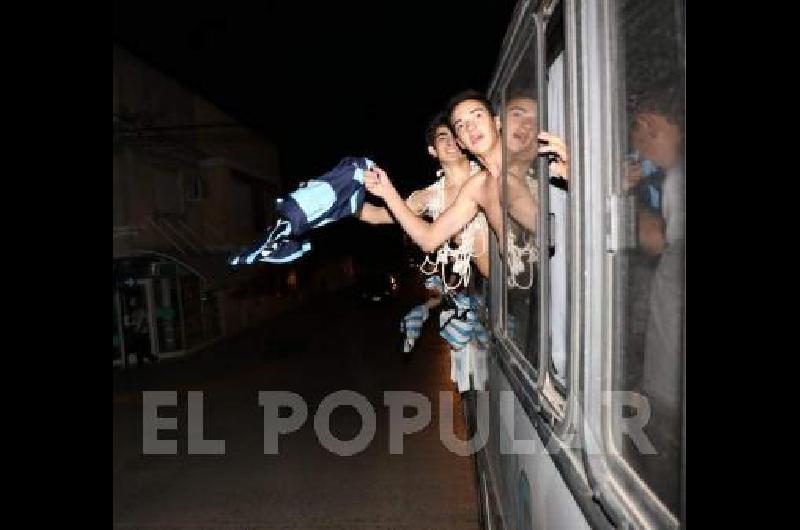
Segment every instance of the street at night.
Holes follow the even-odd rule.
[[[376,304],[360,299],[351,289],[319,301],[312,301],[237,338],[225,341],[191,357],[115,372],[114,409],[114,525],[118,528],[438,528],[478,528],[473,459],[452,454],[440,441],[438,415],[439,391],[449,391],[453,397],[455,434],[465,439],[465,426],[459,396],[449,378],[450,356],[434,325],[429,326],[412,358],[406,362],[398,349],[398,318],[419,290],[405,289],[397,300]],[[312,417],[323,397],[344,388],[366,396],[378,414],[376,436],[363,452],[350,456],[339,456],[322,447],[315,434]],[[424,430],[404,437],[404,454],[390,455],[388,444],[388,409],[383,403],[384,390],[411,390],[425,395],[431,400],[432,420]],[[281,436],[278,455],[264,455],[264,412],[258,402],[258,391],[289,390],[302,396],[308,404],[308,418],[299,430]],[[159,430],[159,439],[178,439],[178,455],[142,455],[142,390],[177,390],[179,407],[159,407],[159,417],[178,417],[178,431]],[[187,455],[186,428],[186,395],[193,390],[204,392],[204,439],[225,440],[225,455]],[[331,433],[344,440],[354,438],[362,423],[353,408],[341,407],[331,415]]]

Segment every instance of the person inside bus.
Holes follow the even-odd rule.
[[[364,173],[365,185],[368,192],[383,199],[387,206],[399,223],[417,245],[427,252],[432,251],[456,233],[480,211],[484,213],[492,230],[496,236],[503,233],[503,218],[501,205],[502,169],[502,143],[500,133],[500,117],[495,115],[491,103],[480,92],[469,90],[456,95],[448,106],[449,121],[460,145],[478,158],[484,169],[469,178],[462,188],[453,204],[431,223],[419,217],[407,206],[394,187],[385,171],[377,165]],[[538,212],[538,201],[521,175],[510,173],[507,182],[507,200],[509,213],[527,230],[534,231]],[[551,174],[566,178],[568,165],[566,146],[558,136],[541,131],[537,136],[538,144],[537,154],[550,157],[549,169]]]
[[[563,381],[566,369],[567,317],[566,284],[567,267],[566,262],[566,227],[568,206],[568,175],[564,167],[557,167],[551,174],[548,183],[551,234],[555,235],[549,246],[550,266],[550,302],[551,356],[554,372]],[[538,105],[534,93],[528,89],[510,88],[506,97],[504,116],[508,172],[526,179],[534,197],[538,197],[538,182],[535,163],[538,153],[538,145],[536,133],[539,129],[539,118]],[[538,316],[532,311],[529,336],[534,340],[537,336],[535,330],[538,325]],[[532,346],[531,352],[538,350],[538,345]],[[532,237],[525,244],[530,245]],[[529,276],[533,276],[533,271],[529,271]],[[509,318],[513,316],[509,311]]]
[[[514,175],[528,177],[529,184],[533,189],[535,197],[538,184],[534,163],[540,153],[547,153],[547,150],[538,150],[539,145],[536,134],[539,128],[538,113],[538,106],[535,96],[531,91],[524,89],[510,89],[507,97],[504,112],[506,130],[504,137],[507,149],[508,171]],[[566,166],[564,161],[550,155],[554,165],[550,167],[551,175],[549,182],[552,187],[566,191],[568,187]],[[543,133],[558,142],[562,142],[559,138],[548,133]]]
[[[682,104],[678,90],[672,86],[651,91],[634,101],[630,129],[631,146],[645,158],[653,162],[664,175],[661,190],[660,212],[649,208],[639,208],[639,235],[641,248],[657,260],[650,285],[644,343],[641,391],[648,399],[651,409],[650,431],[658,454],[653,466],[673,466],[677,462],[680,434],[683,290],[684,273],[685,217],[684,197]]]
[[[683,237],[683,215],[681,181],[681,156],[682,134],[677,114],[680,109],[676,108],[680,103],[673,89],[664,89],[658,92],[644,95],[634,104],[635,108],[630,128],[631,144],[644,160],[639,169],[627,173],[628,187],[640,185],[649,176],[661,177],[662,181],[659,189],[652,185],[647,188],[656,199],[648,202],[649,208],[640,208],[639,220],[644,219],[643,228],[639,230],[640,243],[651,255],[661,255],[668,244],[677,244]],[[650,171],[644,171],[648,161],[654,166]]]

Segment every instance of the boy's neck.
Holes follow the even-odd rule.
[[[471,166],[470,161],[466,158],[457,162],[442,164],[442,169],[444,170],[446,186],[460,186],[470,177],[471,171]]]
[[[491,175],[497,178],[501,177],[502,169],[502,146],[498,140],[487,152],[481,155],[478,155],[478,158]]]

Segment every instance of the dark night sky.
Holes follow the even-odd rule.
[[[338,2],[263,1],[250,3],[217,2],[211,7],[200,3],[129,0],[113,3],[113,41],[212,102],[239,121],[264,134],[278,145],[282,174],[289,182],[323,173],[345,155],[368,156],[385,168],[401,191],[406,192],[431,182],[435,166],[425,151],[423,131],[429,119],[455,93],[466,88],[486,89],[513,9],[514,0],[398,2],[378,1],[354,3]]]

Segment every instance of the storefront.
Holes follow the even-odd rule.
[[[205,281],[178,263],[151,257],[133,258],[114,260],[114,348],[113,365],[126,367],[183,355],[190,349],[218,337],[220,333],[219,318],[215,295],[204,293]]]

